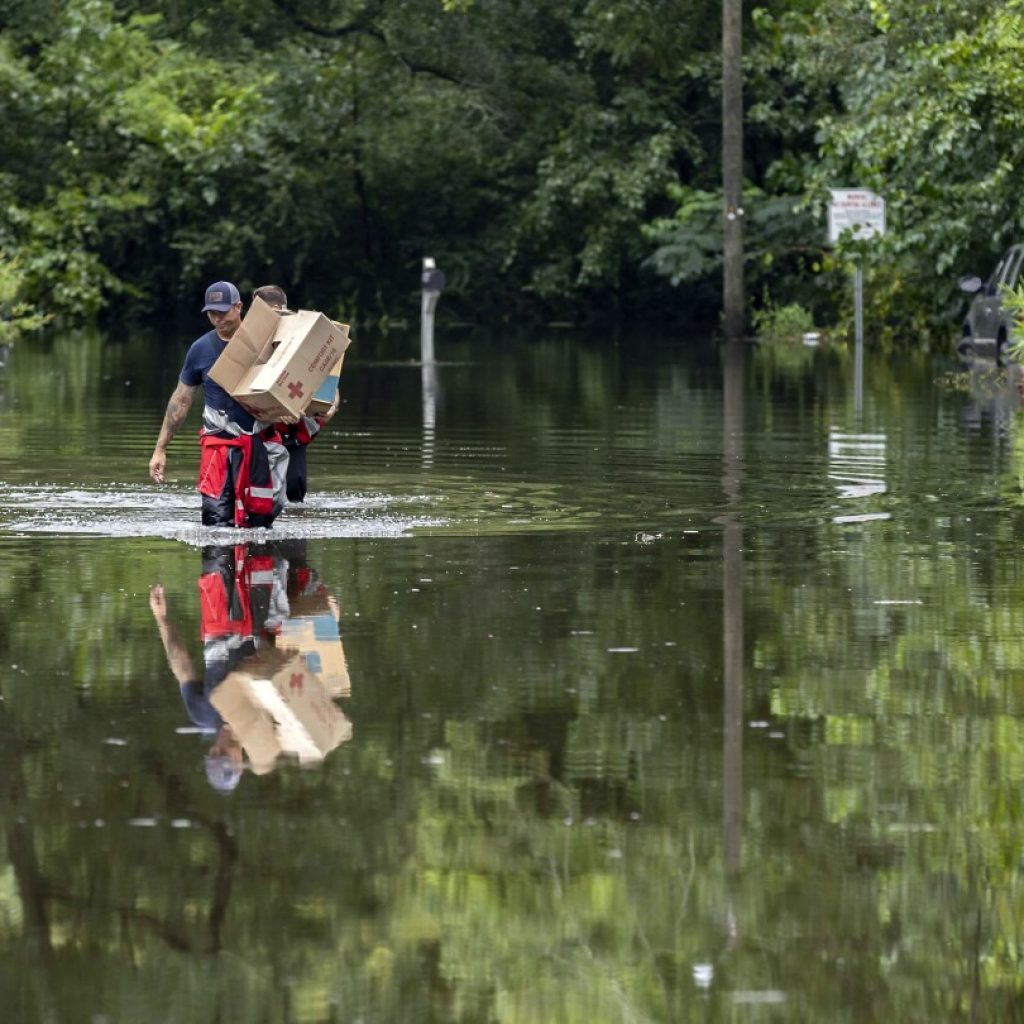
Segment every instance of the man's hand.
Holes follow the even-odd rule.
[[[152,479],[158,483],[163,483],[165,478],[166,456],[166,451],[158,447],[154,451],[149,463],[149,473]]]
[[[321,426],[326,425],[334,416],[338,410],[340,397],[336,392],[334,400],[328,409],[320,418]]]
[[[166,599],[164,589],[162,584],[157,584],[151,587],[149,594],[149,602],[151,610],[155,618],[159,621],[165,620],[167,613]]]

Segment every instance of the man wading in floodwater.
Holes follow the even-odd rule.
[[[256,420],[209,376],[210,370],[242,322],[242,304],[238,290],[232,282],[218,281],[207,288],[203,309],[214,328],[192,343],[170,400],[149,466],[150,477],[159,484],[164,481],[168,445],[187,417],[197,388],[202,384],[204,397],[198,489],[202,499],[202,524],[209,526],[269,527],[284,506],[288,454],[274,425]]]
[[[286,478],[287,482],[286,491],[288,502],[304,502],[308,486],[307,447],[312,440],[337,412],[339,399],[337,393],[329,409],[321,415],[303,415],[294,423],[277,423],[276,426],[289,453]],[[280,286],[270,284],[258,287],[253,291],[253,299],[260,298],[278,312],[286,315],[289,313],[287,295]]]

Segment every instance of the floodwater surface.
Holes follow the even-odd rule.
[[[268,532],[201,529],[195,490],[197,410],[170,450],[166,485],[148,483],[148,458],[188,340],[60,335],[16,347],[0,370],[0,760],[5,798],[0,808],[0,1004],[10,1021],[213,1022],[997,1021],[1024,1017],[1024,556],[1024,444],[1017,388],[1002,370],[918,354],[866,355],[862,381],[846,348],[721,346],[696,336],[583,339],[551,332],[524,340],[441,332],[433,372],[416,365],[413,340],[356,338],[345,361],[342,410],[309,450],[311,493]]]

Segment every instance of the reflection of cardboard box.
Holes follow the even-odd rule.
[[[335,323],[319,312],[302,310],[290,315],[281,316],[258,297],[210,371],[210,377],[259,420],[270,421],[304,413],[320,387],[336,367],[340,375],[340,362],[349,343],[348,325]]]
[[[320,614],[293,616],[283,620],[275,643],[279,650],[296,652],[304,658],[310,670],[318,674],[332,697],[347,696],[351,695],[351,686],[337,620],[329,610]]]
[[[334,702],[320,678],[310,670],[305,660],[297,654],[284,662],[264,660],[259,654],[245,662],[212,691],[211,702],[244,748],[252,769],[257,775],[270,771],[280,753],[294,755],[302,764],[321,761],[329,752],[352,736],[352,725]]]

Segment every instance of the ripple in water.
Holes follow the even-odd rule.
[[[0,530],[13,534],[88,535],[107,537],[148,537],[173,539],[197,546],[220,542],[265,539],[269,531],[205,527],[199,525],[199,503],[194,489],[117,486],[106,489],[59,488],[45,485],[0,485]],[[443,525],[444,520],[436,517],[401,513],[400,505],[422,506],[428,499],[421,496],[401,498],[382,494],[350,494],[342,496],[320,496],[300,506],[288,505],[269,533],[276,538],[403,537],[415,528]]]

